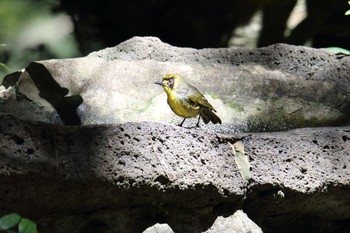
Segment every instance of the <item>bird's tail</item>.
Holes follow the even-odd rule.
[[[207,124],[211,121],[213,124],[217,124],[217,123],[221,124],[222,122],[221,120],[211,109],[207,108],[203,108],[201,114],[201,116],[205,124]]]

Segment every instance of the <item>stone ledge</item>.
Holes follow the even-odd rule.
[[[222,137],[202,129],[189,129],[149,122],[127,123],[115,125],[61,126],[25,121],[10,115],[0,115],[0,149],[2,158],[0,162],[0,192],[3,198],[0,204],[3,213],[15,211],[38,222],[40,232],[77,232],[90,224],[101,224],[111,230],[121,232],[140,232],[158,222],[167,222],[175,232],[199,232],[207,230],[213,223],[217,216],[228,216],[241,209],[264,230],[271,232],[296,232],[303,229],[308,229],[312,232],[333,232],[349,229],[350,209],[349,191],[350,143],[350,127],[302,129],[276,133],[256,133]],[[240,176],[227,140],[236,140],[241,138],[251,162],[253,178],[248,184]],[[317,224],[323,220],[323,229]]]

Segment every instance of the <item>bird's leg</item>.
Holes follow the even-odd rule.
[[[198,120],[196,126],[197,127],[199,127],[199,123],[201,118],[201,114],[199,114]]]
[[[183,124],[186,119],[185,117],[183,120],[178,126],[182,127]]]

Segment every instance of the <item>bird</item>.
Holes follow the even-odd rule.
[[[170,107],[175,114],[185,119],[178,125],[181,127],[187,118],[193,118],[199,115],[198,120],[196,125],[198,128],[201,117],[206,125],[210,122],[214,123],[212,124],[222,123],[221,119],[215,114],[216,110],[214,108],[197,88],[188,83],[184,78],[177,74],[165,74],[161,82],[155,82],[155,84],[161,85],[164,89],[167,95],[167,102]]]

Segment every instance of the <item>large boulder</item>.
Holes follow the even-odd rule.
[[[322,128],[306,128],[277,132],[236,132],[241,131],[267,131],[309,126],[337,125],[349,121],[349,59],[321,50],[279,44],[262,49],[206,49],[200,50],[173,47],[155,38],[141,38],[135,37],[115,47],[96,52],[82,58],[32,62],[25,70],[6,76],[0,89],[0,172],[1,214],[16,212],[37,222],[40,232],[60,233],[67,232],[141,232],[157,223],[166,223],[175,232],[208,232],[231,225],[237,209],[244,211],[244,222],[250,222],[248,217],[266,232],[350,232],[350,171],[350,130],[349,126]],[[175,127],[181,119],[173,114],[167,104],[165,95],[159,86],[153,85],[166,73],[179,73],[203,92],[216,109],[223,122],[222,126],[205,125],[200,128]],[[188,125],[196,123],[194,118]]]
[[[350,128],[300,129],[286,132],[225,135],[220,135],[201,129],[190,129],[150,122],[117,124],[113,125],[60,126],[24,121],[10,115],[1,115],[0,120],[0,183],[0,192],[2,196],[0,203],[2,213],[15,211],[38,222],[39,232],[89,232],[87,229],[96,229],[90,232],[141,232],[156,223],[167,223],[176,232],[200,232],[208,230],[218,216],[229,216],[241,209],[266,232],[348,232],[350,228],[350,169]],[[237,140],[242,142],[251,166],[251,179],[247,180],[242,178],[239,171],[232,146]]]
[[[195,49],[174,47],[151,37],[142,38],[135,37],[115,47],[92,53],[87,57],[71,59],[49,60],[31,63],[25,70],[5,77],[0,97],[5,104],[0,104],[0,111],[15,114],[25,119],[56,123],[63,121],[69,125],[153,121],[176,124],[182,119],[172,113],[166,102],[166,97],[161,87],[154,85],[165,73],[178,73],[202,91],[216,109],[223,122],[223,126],[214,129],[221,132],[244,131],[263,131],[284,130],[298,127],[339,125],[349,120],[350,107],[349,92],[349,58],[340,58],[333,53],[322,50],[281,44],[259,49]],[[196,124],[194,120],[188,122],[188,126]],[[15,92],[17,98],[8,100]]]

